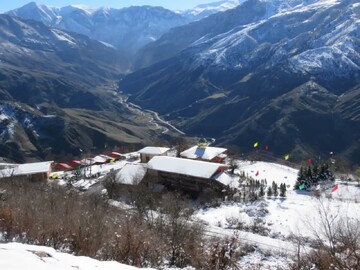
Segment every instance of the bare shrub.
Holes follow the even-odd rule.
[[[131,216],[127,216],[119,225],[113,239],[109,244],[102,252],[104,259],[108,259],[115,260],[119,262],[140,267],[153,266],[158,266],[163,264],[163,260],[166,249],[166,243],[148,228],[147,224],[142,221],[137,217]]]
[[[106,235],[108,226],[103,225],[109,222],[109,213],[110,209],[100,198],[80,195],[76,192],[71,190],[66,190],[60,187],[48,185],[44,183],[35,183],[23,182],[21,183],[15,183],[11,188],[10,184],[7,189],[7,201],[0,201],[0,213],[1,217],[0,228],[4,232],[7,239],[10,240],[14,239],[24,242],[51,246],[68,250],[82,255],[95,256],[99,247],[105,244],[108,238]],[[113,215],[113,219],[117,215]]]
[[[357,219],[353,219],[339,213],[330,212],[329,205],[325,205],[323,201],[319,200],[318,210],[320,221],[320,226],[311,223],[310,227],[316,244],[313,251],[308,254],[303,254],[298,257],[292,269],[308,269],[311,267],[321,270],[330,269],[360,269],[360,221]]]
[[[191,222],[192,209],[188,204],[181,200],[179,195],[168,194],[162,199],[160,209],[161,213],[156,221],[155,228],[159,236],[169,244],[167,254],[170,266],[184,267],[190,264],[192,259],[191,258],[192,254],[198,253],[198,249],[202,243],[203,231],[202,224]]]
[[[242,250],[240,247],[239,235],[235,234],[233,236],[222,240],[216,239],[212,239],[209,249],[205,251],[203,264],[201,265],[201,269],[211,270],[230,269],[239,269],[237,262],[239,261],[240,257],[246,255],[248,250],[247,247]]]
[[[226,220],[227,223],[229,228],[234,229],[243,230],[245,226],[245,222],[240,219],[240,217],[227,217]]]

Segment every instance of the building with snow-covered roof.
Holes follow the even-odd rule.
[[[181,190],[189,192],[193,194],[199,194],[207,190],[211,190],[219,194],[224,194],[224,191],[228,191],[228,186],[214,177],[226,170],[227,166],[223,164],[201,161],[180,158],[161,156],[156,156],[149,161],[147,165],[147,176],[146,180],[150,183],[156,184],[160,184],[171,190]]]
[[[153,157],[158,156],[167,156],[167,154],[170,149],[171,148],[159,147],[146,147],[142,149],[137,152],[141,155],[140,156],[141,163],[146,163],[150,161]]]
[[[1,170],[0,171],[0,178],[6,178],[21,177],[26,176],[24,177],[30,178],[30,180],[36,181],[47,180],[50,173],[51,174],[53,161],[48,161],[46,162],[27,163],[25,164],[18,164],[15,166]]]
[[[180,157],[190,159],[202,160],[206,161],[217,162],[222,162],[226,156],[224,153],[228,150],[225,148],[214,147],[199,145],[190,148],[180,153]]]
[[[140,183],[144,177],[147,171],[144,164],[135,164],[127,163],[123,168],[118,171],[115,177],[115,179],[116,183],[120,184],[129,185],[136,185]]]

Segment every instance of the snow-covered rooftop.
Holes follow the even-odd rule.
[[[160,147],[146,147],[138,151],[138,153],[142,154],[157,155],[161,155],[165,153],[170,150],[170,148]]]
[[[92,158],[93,163],[105,163],[107,160],[107,158],[101,155],[97,155],[99,156],[94,156],[96,157]]]
[[[194,159],[200,158],[206,160],[211,160],[217,156],[225,152],[228,149],[224,148],[212,147],[209,146],[205,148],[199,148],[198,146],[194,146],[180,153],[180,156],[183,157],[187,158]]]
[[[162,156],[157,156],[152,158],[147,165],[149,169],[185,175],[204,178],[210,178],[221,168],[226,167],[225,165],[221,164],[208,162],[185,159],[172,157]]]
[[[118,183],[130,185],[135,185],[139,183],[143,178],[144,177],[146,172],[146,168],[141,164],[126,164],[116,175],[116,182]]]
[[[225,172],[221,172],[212,178],[219,182],[229,187],[234,188],[238,188],[239,186],[239,181],[240,177],[236,175],[231,175]]]
[[[39,173],[46,173],[50,171],[51,165],[54,161],[49,161],[45,162],[39,162],[35,163],[19,164],[18,166],[11,168],[0,170],[0,177],[6,177],[23,175],[27,175]]]

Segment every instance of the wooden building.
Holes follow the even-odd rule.
[[[141,155],[140,156],[141,163],[146,163],[150,161],[153,157],[158,156],[167,156],[169,150],[170,150],[169,148],[159,147],[146,147],[142,149],[137,152]]]
[[[30,180],[31,181],[46,181],[48,178],[52,170],[52,167],[53,161],[49,161],[45,162],[41,162],[22,164],[18,164],[9,168],[4,169],[0,171],[0,178],[25,178]]]
[[[179,158],[162,156],[156,156],[149,161],[147,165],[147,170],[146,179],[147,183],[154,185],[162,185],[171,190],[183,191],[195,196],[204,192],[211,191],[221,196],[227,195],[230,191],[229,186],[221,181],[218,181],[219,175],[223,174],[227,167],[227,166],[223,164]]]

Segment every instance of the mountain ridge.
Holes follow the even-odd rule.
[[[353,92],[356,97],[356,90],[360,83],[360,62],[358,32],[360,21],[357,15],[360,7],[355,1],[323,1],[314,3],[310,1],[305,5],[292,7],[269,16],[267,2],[249,0],[235,9],[216,14],[187,26],[176,27],[155,42],[145,47],[149,52],[150,57],[165,49],[158,44],[171,44],[166,59],[126,76],[120,83],[120,90],[131,95],[130,100],[138,105],[157,111],[189,134],[200,134],[217,138],[217,142],[227,145],[239,145],[247,151],[251,150],[252,141],[263,139],[276,144],[276,153],[281,155],[292,150],[295,158],[300,159],[317,151],[323,153],[330,152],[329,146],[332,141],[336,150],[359,160],[359,143],[356,139],[358,123],[345,120],[343,112],[326,109],[328,117],[314,108],[319,105],[309,97],[303,96],[312,106],[307,107],[298,99],[285,97],[294,95],[294,89],[306,88],[308,84],[315,84],[313,91],[327,90],[316,96],[331,107],[342,108],[345,113],[353,119],[357,119],[356,114],[345,110],[344,105],[334,101],[335,97]],[[318,137],[327,136],[324,140],[314,142],[306,132],[305,124],[311,120]],[[273,129],[268,135],[269,123],[284,123],[279,127],[281,134]],[[328,122],[327,127],[334,132],[332,136],[317,128]],[[356,112],[358,104],[347,98],[347,107]],[[342,131],[336,127],[336,120],[343,129],[347,139],[336,139]],[[302,121],[299,114],[291,112],[293,107],[307,115]],[[205,36],[197,30],[211,29],[215,31]],[[267,114],[258,115],[258,111],[270,106]],[[235,24],[228,24],[229,17]],[[218,30],[213,29],[213,24],[217,24]],[[285,130],[291,135],[287,139]],[[280,102],[284,108],[279,111]],[[274,104],[273,100],[283,100]],[[226,23],[220,26],[223,19]]]

